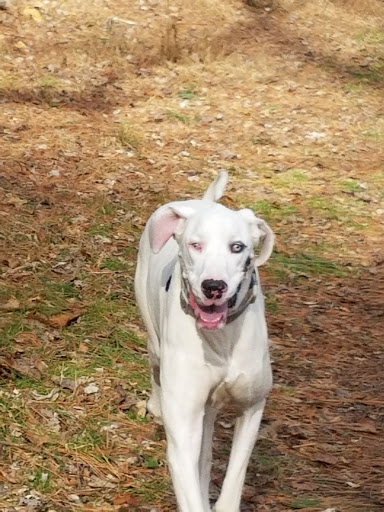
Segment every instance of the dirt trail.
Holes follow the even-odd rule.
[[[254,8],[237,0],[184,2],[146,1],[94,0],[92,9],[74,0],[27,3],[21,0],[0,11],[0,244],[0,379],[0,509],[5,512],[175,510],[164,452],[164,434],[144,416],[148,389],[145,336],[135,305],[132,284],[138,238],[150,211],[168,200],[198,196],[219,168],[228,168],[232,182],[224,203],[232,207],[251,207],[270,222],[277,236],[276,252],[261,273],[266,293],[275,382],[260,436],[248,473],[242,511],[380,512],[384,506],[383,390],[384,276],[382,248],[384,201],[382,88],[384,81],[383,5],[379,0],[351,2],[320,0],[316,5],[290,0],[255,2]],[[223,417],[216,436],[212,495],[220,488],[231,436],[231,417]]]

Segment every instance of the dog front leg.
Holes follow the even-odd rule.
[[[213,407],[206,405],[203,423],[203,431],[202,442],[199,460],[200,486],[204,505],[204,512],[210,512],[209,495],[209,488],[211,471],[212,461],[212,445],[213,441],[214,425],[217,413]]]
[[[244,412],[236,421],[234,434],[230,458],[221,493],[217,502],[214,508],[214,512],[239,512],[240,508],[241,496],[248,464],[258,433],[265,404],[264,400]]]
[[[167,439],[167,454],[174,488],[180,512],[206,512],[206,508],[204,508],[200,485],[199,466],[199,457],[201,449],[204,411],[203,407],[191,407],[191,402],[184,397],[184,402],[175,401],[170,404],[166,401],[162,400],[162,406],[163,418]]]

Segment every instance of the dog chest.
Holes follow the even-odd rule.
[[[232,372],[214,388],[210,396],[210,401],[212,406],[218,409],[233,407],[243,410],[251,406],[264,399],[270,390],[272,383],[272,373],[269,365],[257,371],[249,374],[242,372]]]

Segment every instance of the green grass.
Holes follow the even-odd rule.
[[[4,432],[8,432],[8,425],[12,424],[24,425],[27,420],[27,413],[24,406],[23,401],[19,396],[15,395],[10,395],[0,387],[0,426]]]
[[[155,469],[163,465],[163,461],[157,457],[155,456],[147,456],[144,462],[144,466],[149,469]]]
[[[43,286],[43,288],[40,292],[42,299],[36,303],[35,310],[39,313],[49,316],[55,314],[72,307],[73,302],[80,300],[81,294],[79,289],[70,281],[65,281],[53,280],[51,277],[43,276],[40,277],[38,287]]]
[[[318,507],[322,505],[322,500],[315,498],[307,497],[303,496],[305,497],[299,497],[293,500],[290,505],[293,509],[304,509],[312,507]]]
[[[314,254],[304,253],[288,254],[281,252],[275,252],[270,261],[269,266],[272,272],[283,278],[290,277],[306,277],[320,275],[331,275],[339,277],[343,277],[347,275],[348,271],[346,268],[330,260],[320,258]]]
[[[371,139],[377,142],[378,142],[384,139],[384,133],[383,131],[378,129],[379,130],[373,129],[375,130],[364,130],[362,133],[363,136],[367,138]],[[384,79],[384,74],[383,77]]]
[[[33,474],[32,486],[37,492],[45,493],[49,492],[53,490],[54,486],[52,478],[52,474],[49,470],[45,469],[39,469]]]
[[[197,94],[196,90],[197,86],[193,84],[179,92],[179,97],[183,99],[189,100],[194,98],[198,95]]]
[[[102,269],[106,269],[117,272],[122,271],[126,271],[127,269],[127,262],[120,260],[122,259],[114,258],[108,258],[101,263],[100,268]]]
[[[292,168],[276,176],[275,179],[276,184],[285,185],[285,186],[289,185],[293,185],[297,187],[300,184],[307,184],[310,178],[303,170]]]
[[[352,193],[356,193],[357,192],[362,191],[362,188],[359,181],[354,179],[348,179],[350,180],[345,180],[341,182],[341,186],[348,191]]]
[[[129,122],[123,122],[119,127],[117,137],[122,146],[138,152],[139,152],[143,144],[143,138],[141,132]]]
[[[137,411],[132,408],[126,412],[126,416],[130,419],[136,423],[148,423],[152,420],[147,416],[142,416],[137,413]]]
[[[74,298],[78,298],[79,294],[79,291],[71,281],[66,281],[62,282],[58,281],[53,281],[43,276],[41,279],[43,286],[44,284],[44,289],[46,297],[49,300],[50,297],[59,297],[62,299]]]
[[[80,450],[84,453],[85,452],[91,452],[94,457],[97,448],[103,449],[107,444],[107,437],[105,432],[101,430],[102,424],[96,424],[96,426],[90,417],[90,421],[86,425],[82,425],[82,431],[78,433],[72,435],[68,442],[68,447],[73,450],[77,451]]]
[[[272,473],[276,475],[276,476],[279,474],[281,466],[280,462],[280,457],[267,454],[259,454],[259,455],[256,460],[262,472]]]
[[[333,196],[322,196],[316,195],[304,200],[304,204],[309,210],[308,214],[332,221],[336,221],[345,226],[355,227],[356,222],[359,227],[363,221],[370,219],[370,214],[365,202],[358,197],[350,196],[340,193]],[[359,186],[357,181],[347,180],[341,183],[341,188],[340,192],[342,192],[342,188],[346,188],[352,193],[359,191],[363,192],[363,189]]]
[[[355,94],[359,93],[364,90],[364,88],[363,84],[354,82],[349,82],[351,83],[346,84],[345,89],[347,93],[351,94]]]
[[[141,480],[139,485],[131,489],[131,493],[139,497],[142,502],[152,504],[161,499],[166,494],[170,494],[170,490],[171,484],[169,475],[167,475],[162,472],[158,475],[155,471],[149,473],[145,480]]]
[[[382,30],[367,30],[363,32],[356,35],[355,38],[357,41],[361,41],[367,44],[384,44],[384,31]]]
[[[349,68],[349,72],[354,78],[360,82],[365,83],[373,83],[375,84],[382,83],[384,79],[384,62],[380,60],[377,64],[370,67],[364,68]]]
[[[321,196],[312,196],[305,202],[309,209],[322,214],[326,218],[332,220],[341,220],[345,219],[346,213],[346,208],[341,205],[336,203],[332,198]]]
[[[4,346],[9,348],[18,334],[27,330],[27,328],[24,324],[24,315],[18,312],[17,313],[13,313],[12,318],[6,325],[1,328],[0,333],[0,346]]]
[[[179,112],[168,110],[167,112],[167,116],[172,119],[176,119],[180,121],[185,124],[189,122],[190,122],[190,117],[185,114]]]
[[[27,390],[32,389],[41,394],[47,394],[51,391],[52,387],[51,385],[44,382],[45,381],[38,380],[28,376],[15,371],[15,375],[12,381],[12,383],[17,389],[22,390]]]
[[[108,237],[111,233],[113,230],[113,226],[109,224],[100,223],[92,225],[88,228],[87,233],[92,236],[98,236],[96,235]]]
[[[272,312],[275,313],[279,311],[279,305],[275,297],[274,297],[267,292],[265,293],[266,305],[266,309],[268,312]]]
[[[267,220],[271,221],[276,220],[281,220],[299,212],[296,206],[292,204],[279,204],[265,200],[261,200],[252,204],[251,207],[256,213]]]
[[[104,216],[107,216],[116,215],[117,212],[121,207],[122,206],[114,203],[107,202],[103,202],[103,204],[101,204],[97,210],[97,214]]]

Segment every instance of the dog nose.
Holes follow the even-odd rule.
[[[223,293],[227,290],[227,284],[222,280],[218,280],[208,279],[203,281],[201,286],[204,294],[207,298],[212,299],[217,299],[221,298]]]

